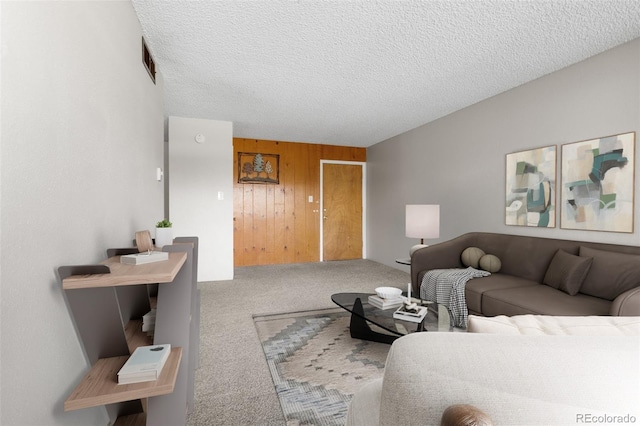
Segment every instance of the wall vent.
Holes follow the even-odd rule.
[[[155,84],[155,63],[148,48],[144,39],[142,36],[142,60],[145,67],[154,84]]]

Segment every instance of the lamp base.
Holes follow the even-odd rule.
[[[418,244],[413,246],[410,248],[410,256],[412,256],[414,252],[418,250],[423,248],[428,247],[428,245],[422,244]]]

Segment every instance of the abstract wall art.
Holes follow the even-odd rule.
[[[509,225],[535,227],[545,227],[550,228],[555,227],[556,158],[556,146],[550,146],[508,154],[506,156],[506,200],[505,223]]]
[[[256,183],[279,184],[279,154],[248,153],[238,152],[238,183]]]
[[[561,228],[633,233],[634,199],[634,186],[635,132],[611,136],[562,145],[561,176]]]

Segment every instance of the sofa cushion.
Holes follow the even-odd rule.
[[[464,266],[468,267],[472,267],[477,269],[479,266],[479,260],[485,255],[484,251],[476,247],[468,247],[462,252],[461,256],[461,260]]]
[[[640,285],[640,255],[635,255],[617,252],[612,252],[580,246],[580,256],[593,258],[593,262],[591,268],[584,281],[580,290],[581,293],[609,300],[613,300],[620,294],[624,292]]]
[[[519,315],[510,317],[504,316],[486,317],[471,315],[468,319],[467,332],[502,334],[553,335],[587,335],[592,336],[621,335],[640,336],[640,317],[590,316],[556,316],[534,315]]]
[[[549,267],[546,272],[543,283],[572,295],[576,295],[579,291],[582,284],[591,266],[593,259],[588,257],[576,256],[559,249],[554,256]]]
[[[475,278],[467,282],[465,288],[465,297],[467,304],[468,310],[479,313],[482,312],[482,297],[483,293],[492,290],[504,289],[516,287],[535,286],[540,286],[541,284],[521,278],[509,275],[498,273],[487,277]]]
[[[582,294],[573,296],[546,285],[537,284],[531,286],[510,288],[499,290],[492,290],[485,292],[482,296],[482,314],[486,316],[506,315],[511,316],[515,315],[530,314],[569,316],[602,315],[608,315],[611,307],[611,302],[607,300]]]

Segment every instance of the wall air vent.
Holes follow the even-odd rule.
[[[142,60],[145,67],[154,84],[155,84],[155,64],[150,52],[143,37],[142,38]]]

